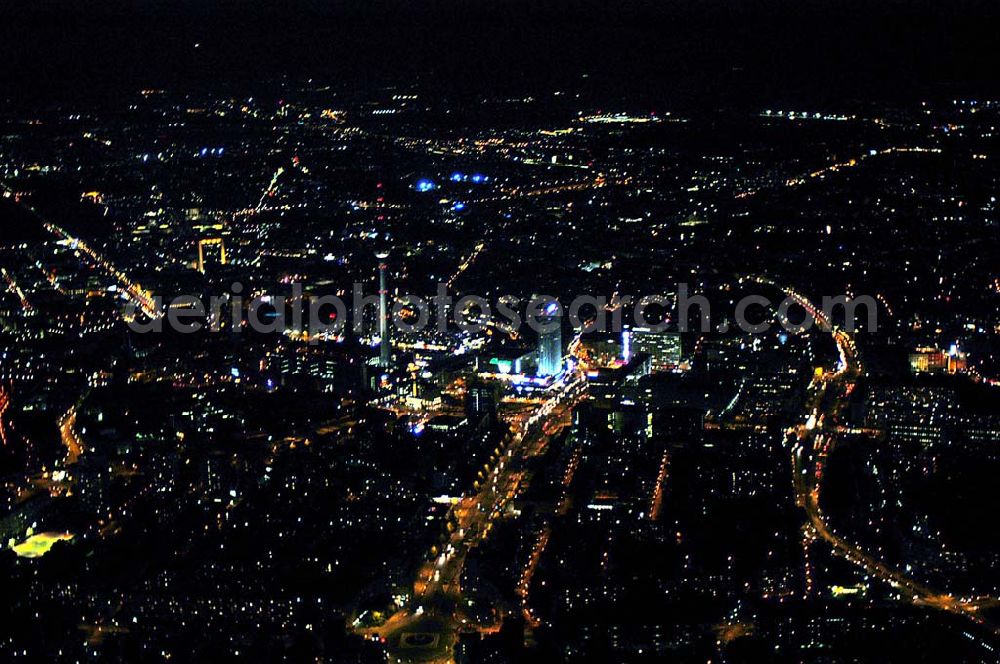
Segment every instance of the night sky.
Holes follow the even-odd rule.
[[[971,1],[947,2],[634,2],[606,4],[595,2],[461,2],[454,0],[414,3],[391,0],[361,3],[343,2],[70,2],[51,0],[13,9],[0,30],[0,55],[5,63],[0,94],[13,102],[76,96],[98,97],[143,86],[189,86],[223,80],[232,85],[278,76],[331,76],[354,82],[422,79],[449,89],[501,90],[508,86],[546,85],[588,73],[606,90],[625,85],[627,95],[645,94],[672,104],[776,101],[809,98],[914,99],[996,89],[995,65],[982,54],[992,52],[1000,13],[995,3]]]

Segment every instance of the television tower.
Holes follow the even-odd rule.
[[[388,302],[387,265],[386,260],[389,255],[389,251],[378,251],[375,256],[379,259],[379,324],[380,346],[379,366],[384,367],[390,366],[391,345],[388,312]]]

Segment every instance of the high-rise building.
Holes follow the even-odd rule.
[[[485,417],[496,418],[498,396],[495,383],[488,383],[484,381],[473,380],[467,385],[466,406],[466,414],[470,421],[477,421]]]
[[[558,374],[562,368],[562,342],[561,319],[559,313],[559,304],[552,302],[544,311],[544,315],[539,317],[538,321],[544,330],[539,332],[537,356],[537,375],[542,376],[550,376]]]
[[[386,259],[389,255],[388,251],[380,251],[375,256],[380,260],[379,267],[379,327],[380,345],[379,366],[388,367],[391,362],[391,347],[388,305],[388,280]]]
[[[677,332],[657,331],[648,328],[638,327],[631,330],[629,337],[629,353],[647,353],[651,358],[652,371],[661,371],[675,369],[681,363],[681,341],[680,336]]]
[[[324,391],[332,391],[338,377],[339,356],[329,350],[329,346],[319,345],[298,344],[281,349],[271,357],[271,370],[279,379],[282,385],[311,384]]]
[[[953,374],[967,371],[967,354],[961,350],[957,344],[952,344],[948,352],[947,365],[947,372]]]

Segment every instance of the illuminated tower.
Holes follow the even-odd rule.
[[[539,376],[550,376],[558,374],[562,368],[562,344],[561,321],[558,303],[553,302],[548,305],[544,312],[544,316],[540,316],[538,320],[540,324],[547,331],[539,331],[539,336],[537,354],[537,372]]]
[[[379,366],[388,367],[390,363],[391,348],[388,309],[387,259],[389,255],[388,251],[381,251],[375,254],[379,261],[379,324],[380,346]]]

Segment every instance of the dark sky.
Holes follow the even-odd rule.
[[[420,79],[444,87],[490,90],[549,85],[587,72],[597,85],[626,94],[726,104],[729,100],[835,99],[845,97],[884,99],[997,93],[998,75],[995,65],[1000,3],[974,0],[850,2],[791,2],[783,0],[678,0],[607,2],[478,2],[471,0],[368,0],[364,2],[153,0],[142,1],[20,0],[0,25],[0,97],[19,102],[110,95],[144,86],[252,85],[272,76],[322,77],[360,83]]]

